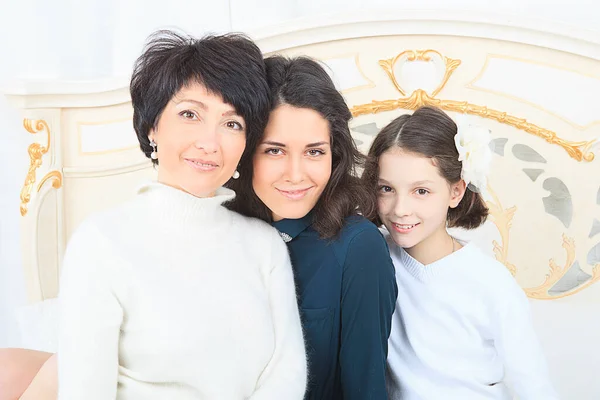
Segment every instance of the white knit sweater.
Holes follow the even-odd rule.
[[[243,217],[224,208],[221,204],[235,196],[229,189],[219,189],[215,197],[201,199],[167,186],[154,183],[143,186],[137,196],[126,204],[94,216],[83,222],[71,238],[64,260],[59,297],[61,318],[59,333],[59,400],[101,400],[114,399],[133,400],[196,399],[241,400],[303,399],[306,380],[305,351],[296,300],[292,271],[286,246],[274,228],[261,221]]]
[[[388,366],[388,389],[391,400],[498,400],[512,399],[508,388],[521,400],[553,400],[557,399],[548,375],[545,359],[531,322],[528,299],[504,266],[478,249],[474,244],[469,244],[448,256],[429,265],[424,266],[395,244],[385,231],[396,271],[398,295],[389,343]]]

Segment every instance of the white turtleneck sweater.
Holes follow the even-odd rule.
[[[153,400],[178,399],[258,400],[303,399],[306,380],[305,350],[297,305],[292,271],[286,246],[274,228],[259,220],[244,217],[223,207],[222,203],[235,197],[232,191],[221,188],[213,198],[198,198],[177,189],[155,183],[143,186],[135,198],[121,206],[98,214],[83,222],[72,236],[64,258],[59,298],[61,316],[58,358],[59,380],[59,400]]]
[[[448,256],[429,265],[423,265],[394,243],[388,232],[384,231],[396,270],[398,296],[389,339],[388,366],[388,390],[390,400],[501,400],[512,399],[509,389],[521,400],[554,400],[558,398],[549,379],[546,362],[531,321],[528,299],[506,268],[470,243]]]

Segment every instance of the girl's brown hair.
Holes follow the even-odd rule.
[[[396,118],[381,130],[371,145],[362,177],[362,181],[371,193],[377,193],[379,174],[379,158],[387,151],[393,148],[398,148],[433,159],[434,163],[448,183],[452,185],[461,181],[462,162],[458,160],[459,155],[455,145],[454,138],[457,133],[457,125],[446,113],[434,107],[425,106],[418,109],[411,115],[403,115]],[[456,208],[448,208],[447,227],[458,227],[468,229],[474,229],[484,223],[488,215],[488,209],[481,195],[473,191],[467,187],[463,198]],[[381,222],[376,213],[371,213],[368,217],[379,226]]]

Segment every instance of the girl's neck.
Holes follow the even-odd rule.
[[[463,246],[452,237],[448,233],[445,226],[441,226],[440,228],[415,246],[404,249],[408,254],[420,263],[426,266],[444,258]]]

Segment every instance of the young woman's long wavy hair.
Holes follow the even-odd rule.
[[[376,197],[363,186],[357,175],[357,167],[363,166],[365,157],[357,148],[349,129],[348,123],[352,116],[343,97],[338,91],[330,77],[319,63],[307,57],[289,58],[274,56],[265,59],[268,81],[271,91],[273,110],[282,105],[311,109],[317,112],[329,122],[332,154],[332,174],[313,211],[313,228],[324,238],[334,237],[343,227],[345,218],[358,213],[371,214],[375,209]],[[227,185],[237,193],[236,198],[228,204],[229,208],[244,215],[259,218],[271,223],[272,213],[254,192],[252,185],[253,170],[252,165],[252,157],[256,151],[256,147],[246,150],[250,157],[243,157],[239,170],[241,177],[236,180],[230,180]]]

